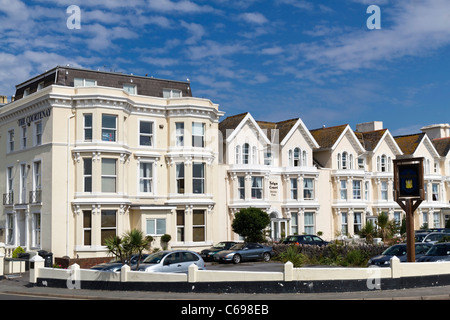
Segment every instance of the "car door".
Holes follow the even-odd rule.
[[[181,252],[175,252],[166,256],[163,262],[162,272],[167,272],[174,273],[183,272],[183,267],[182,262],[183,258]]]
[[[178,272],[180,272],[187,273],[190,265],[194,264],[199,265],[197,264],[199,260],[198,257],[193,254],[189,252],[183,252],[182,254],[181,271]]]
[[[309,245],[313,244],[313,240],[311,236],[307,235],[303,236],[303,239],[302,244],[306,244]]]
[[[312,242],[311,244],[317,245],[321,245],[323,244],[323,240],[317,236],[312,236]]]
[[[251,243],[247,245],[245,251],[247,260],[251,260],[260,258],[262,250],[260,249],[263,248],[259,245],[257,244]]]

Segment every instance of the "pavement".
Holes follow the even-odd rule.
[[[264,301],[273,300],[283,300],[287,301],[294,300],[450,300],[450,286],[438,286],[412,289],[390,290],[379,290],[356,292],[318,293],[278,294],[242,294],[198,293],[149,292],[135,291],[119,291],[76,289],[55,288],[34,286],[29,283],[29,271],[22,274],[6,276],[0,283],[0,295],[11,297],[17,297],[18,301],[22,297],[37,297],[35,298],[50,297],[66,300],[66,299],[87,300],[186,300],[192,301],[201,300],[223,300],[244,301],[253,300]]]

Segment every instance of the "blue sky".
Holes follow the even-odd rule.
[[[194,95],[212,99],[228,116],[249,111],[257,120],[278,121],[300,117],[310,129],[349,123],[354,128],[357,123],[378,120],[395,135],[415,133],[424,125],[450,122],[450,0],[334,0],[326,1],[304,0],[132,0],[88,1],[66,0],[0,0],[0,94],[12,96],[15,85],[58,65],[66,65],[179,80],[190,79]],[[381,30],[368,30],[366,22],[371,15],[366,12],[369,5],[378,5],[381,10]],[[81,29],[69,29],[67,8],[73,4],[80,7]]]

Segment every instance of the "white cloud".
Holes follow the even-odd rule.
[[[268,20],[263,14],[256,12],[247,12],[249,13],[244,13],[239,15],[240,18],[246,22],[258,25],[262,25],[268,22]]]
[[[446,0],[422,0],[414,1],[414,5],[410,5],[410,1],[399,0],[391,11],[394,16],[390,17],[393,22],[392,27],[375,30],[369,30],[365,28],[361,31],[357,31],[343,34],[337,37],[331,37],[324,41],[302,46],[301,55],[309,61],[322,66],[327,66],[336,71],[356,70],[364,68],[375,68],[379,62],[394,61],[406,56],[423,56],[434,50],[450,44],[450,2]]]
[[[191,35],[191,37],[187,39],[185,43],[188,44],[194,44],[201,40],[202,38],[206,33],[206,32],[203,26],[199,24],[193,23],[188,23],[184,21],[181,21],[181,26],[188,30],[188,31]]]
[[[187,0],[176,1],[166,0],[148,0],[149,9],[154,10],[159,12],[172,13],[188,13],[192,14],[199,13],[207,13],[216,12],[218,11],[208,5],[201,6],[191,1]]]
[[[265,48],[261,50],[261,53],[267,55],[276,55],[280,54],[284,52],[284,49],[282,47],[278,46],[274,46],[274,47]]]

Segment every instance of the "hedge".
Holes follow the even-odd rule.
[[[355,245],[342,244],[333,242],[326,246],[285,244],[277,244],[272,247],[275,253],[274,259],[284,262],[289,261],[293,262],[296,267],[308,265],[319,265],[342,266],[351,266],[366,267],[369,259],[374,256],[381,254],[387,247],[383,245],[369,245],[365,244]]]

